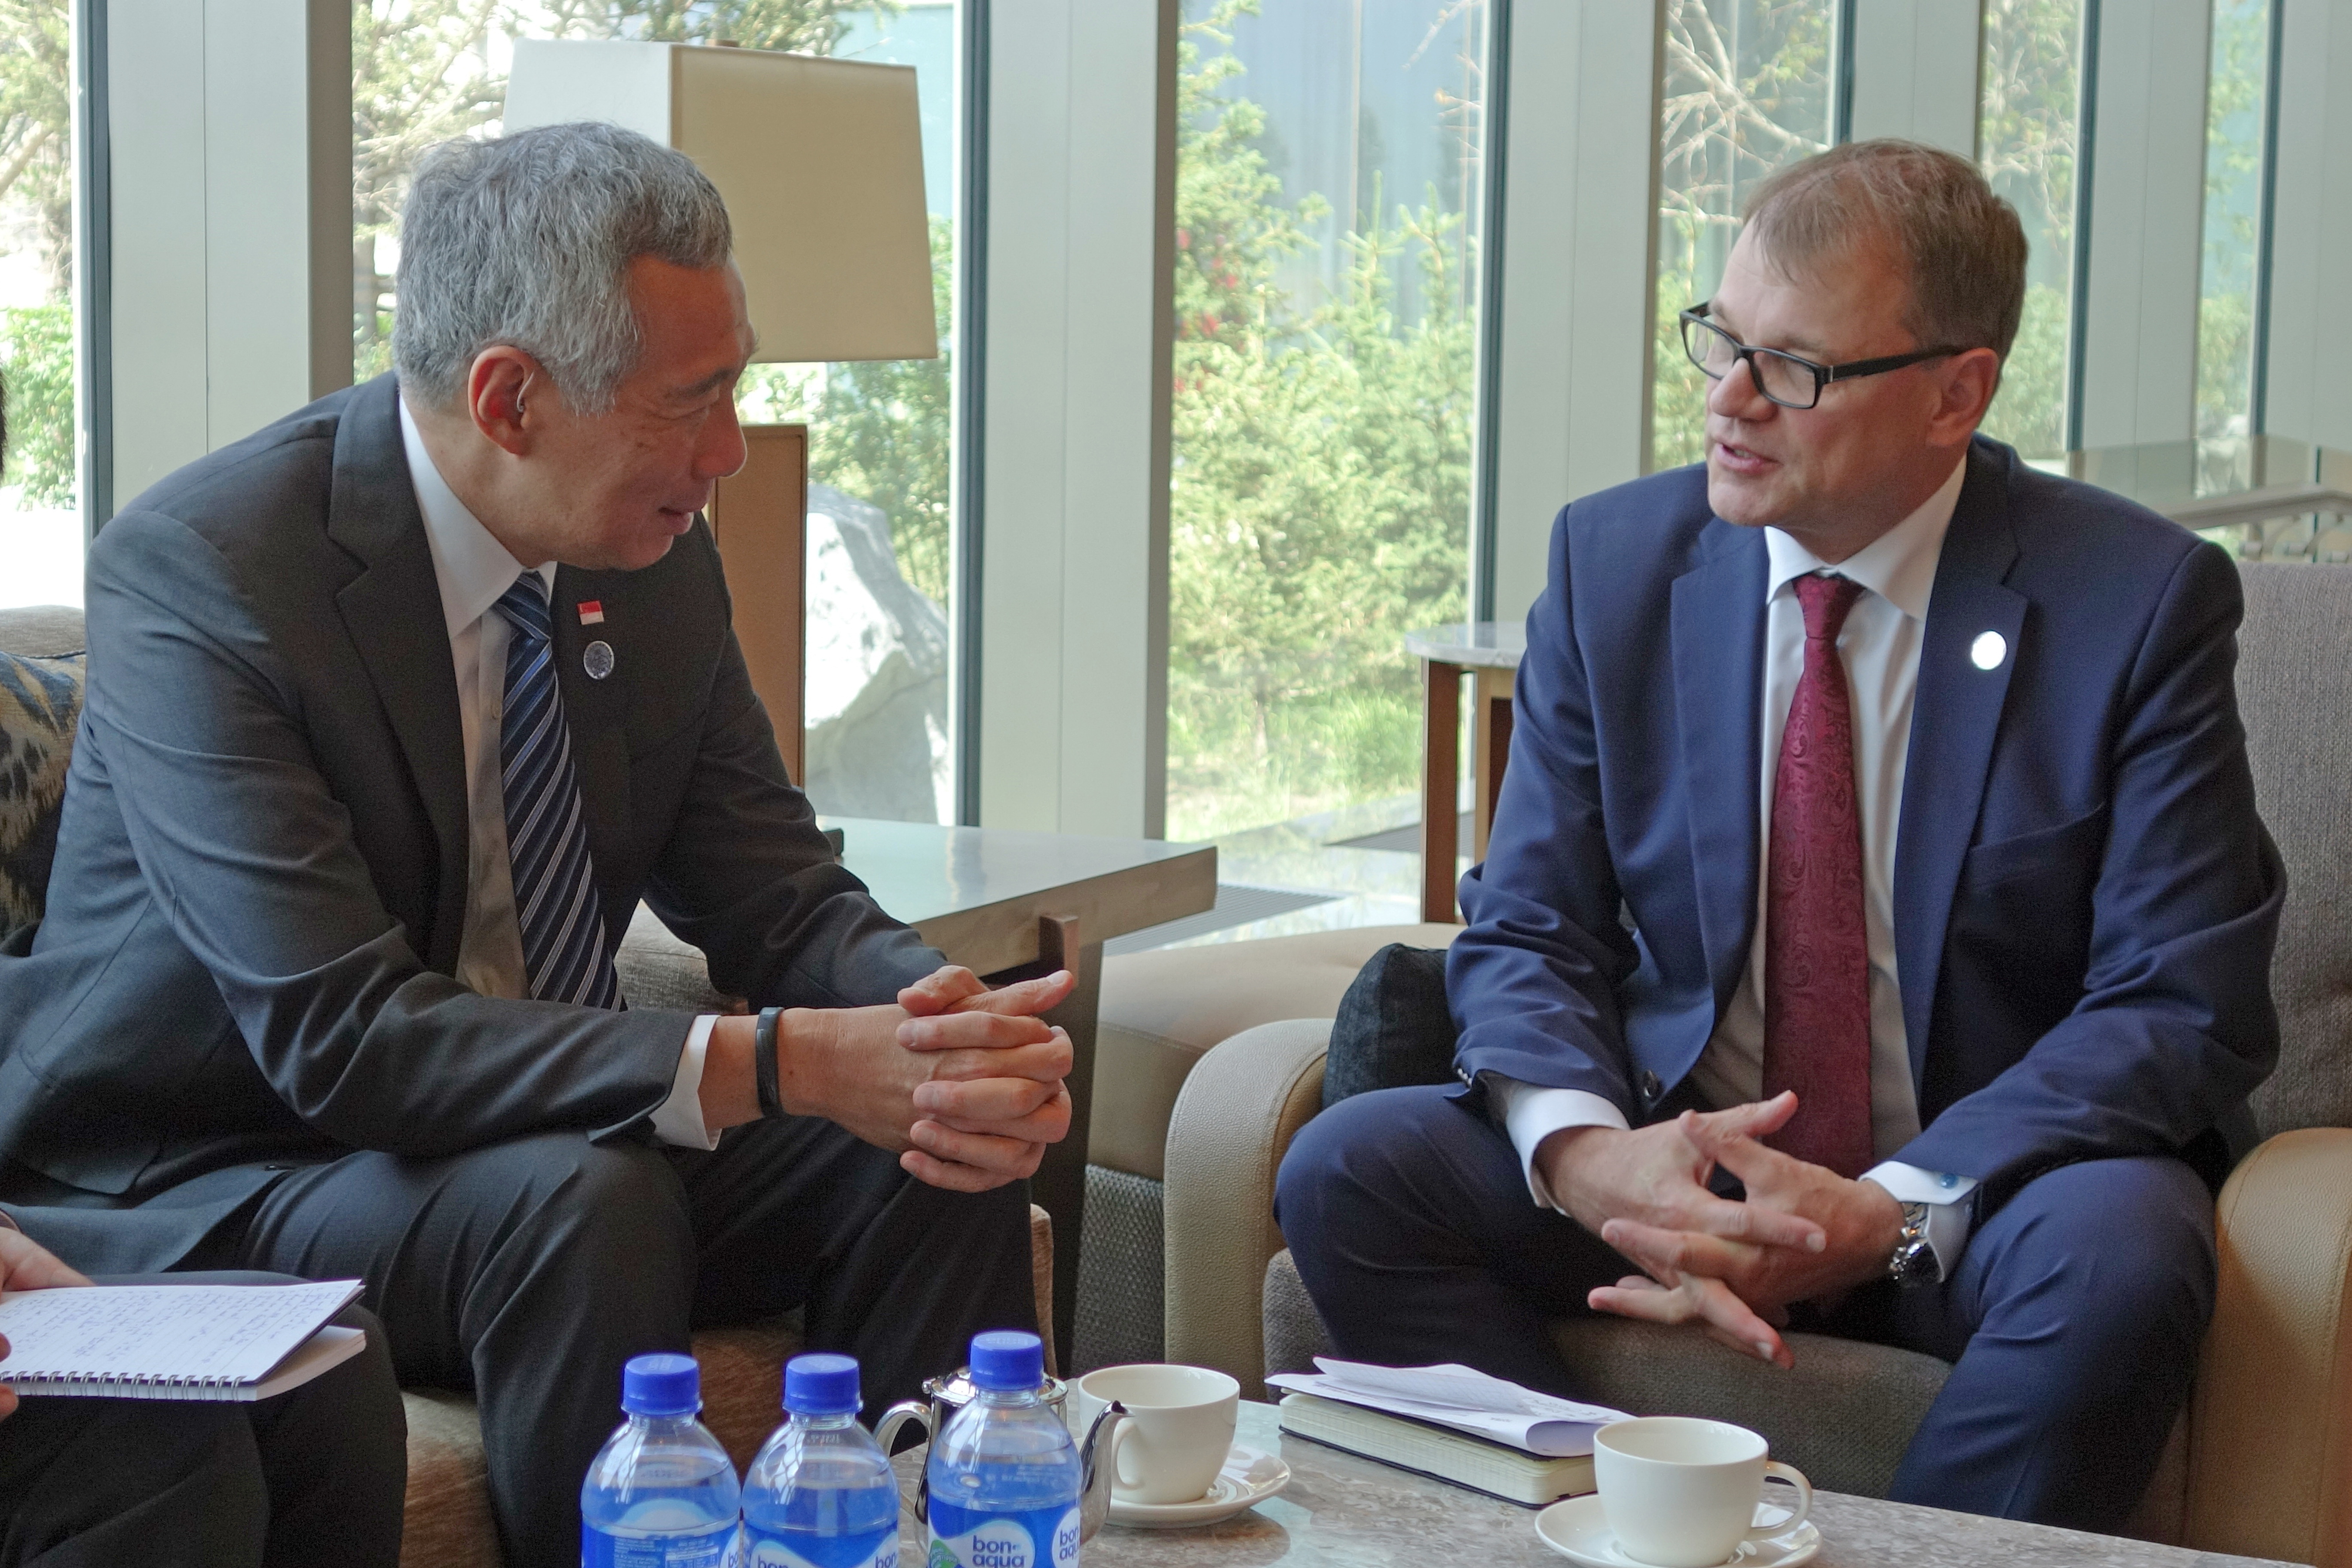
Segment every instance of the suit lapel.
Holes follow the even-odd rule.
[[[1673,584],[1671,614],[1675,689],[1702,939],[1718,1017],[1730,997],[1752,941],[1757,898],[1760,662],[1763,640],[1768,556],[1760,531],[1714,520],[1699,537],[1709,558]]]
[[[457,694],[438,586],[403,447],[394,378],[388,374],[358,390],[337,426],[328,526],[330,538],[362,562],[362,571],[336,594],[339,610],[399,742],[439,845],[437,899],[426,963],[438,970],[453,972],[462,934],[467,879],[467,794]]]
[[[1932,1007],[1958,877],[1978,819],[2011,672],[2021,656],[2029,600],[2003,584],[2019,551],[2007,515],[2007,477],[2002,458],[1979,443],[1971,448],[1969,471],[1939,559],[1921,647],[1913,718],[1908,744],[1894,881],[1895,942],[1907,1046],[1915,1086],[1923,1086]],[[1992,669],[1979,668],[1971,650],[1988,631],[2000,636],[2006,654]]]

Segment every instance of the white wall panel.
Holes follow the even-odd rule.
[[[1502,283],[1496,492],[1496,615],[1506,622],[1522,617],[1542,587],[1550,523],[1562,503],[1641,474],[1647,447],[1651,267],[1654,231],[1655,110],[1661,44],[1657,9],[1628,0],[1520,0],[1512,16]]]
[[[2273,0],[2284,6],[2267,396],[2266,426],[2269,432],[2352,450],[2352,309],[2347,309],[2346,281],[2352,277],[2352,0]]]
[[[111,181],[115,500],[121,505],[166,473],[350,381],[351,279],[350,17],[347,0],[113,0],[109,17]]]
[[[1978,131],[1981,7],[1977,0],[1865,0],[1854,9],[1852,138],[1901,137],[1924,142],[1973,159]]]
[[[2094,447],[2189,440],[2194,431],[2194,395],[2204,171],[2204,130],[2210,14],[2210,0],[2105,0],[2100,11],[2087,280],[2084,299],[2082,446]]]
[[[985,826],[1137,837],[1158,823],[1155,750],[1164,731],[1153,704],[1151,605],[1165,603],[1164,564],[1152,541],[1154,489],[1152,350],[1157,293],[1160,6],[1134,0],[995,0],[991,8],[987,338],[982,521],[981,808]]]

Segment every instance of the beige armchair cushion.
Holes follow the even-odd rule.
[[[1444,949],[1463,928],[1447,923],[1353,928],[1120,955],[1105,959],[1102,973],[1096,1077],[1088,1148],[1088,1163],[1156,1180],[1164,1180],[1163,1149],[1171,1113],[1185,1080],[1202,1054],[1236,1034],[1276,1019],[1333,1016],[1340,998],[1371,954],[1390,942]]]

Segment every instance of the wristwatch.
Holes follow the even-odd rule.
[[[1903,1227],[1887,1263],[1887,1275],[1899,1285],[1909,1288],[1938,1282],[1941,1275],[1940,1263],[1926,1237],[1929,1205],[1923,1203],[1908,1202],[1902,1204]]]

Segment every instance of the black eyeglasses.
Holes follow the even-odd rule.
[[[1880,374],[1939,357],[1965,352],[1959,347],[1941,347],[1837,365],[1825,365],[1781,351],[1745,345],[1707,318],[1712,301],[1680,311],[1681,331],[1687,357],[1711,380],[1721,380],[1742,360],[1748,361],[1754,384],[1769,401],[1800,411],[1816,406],[1822,388],[1831,383]]]

